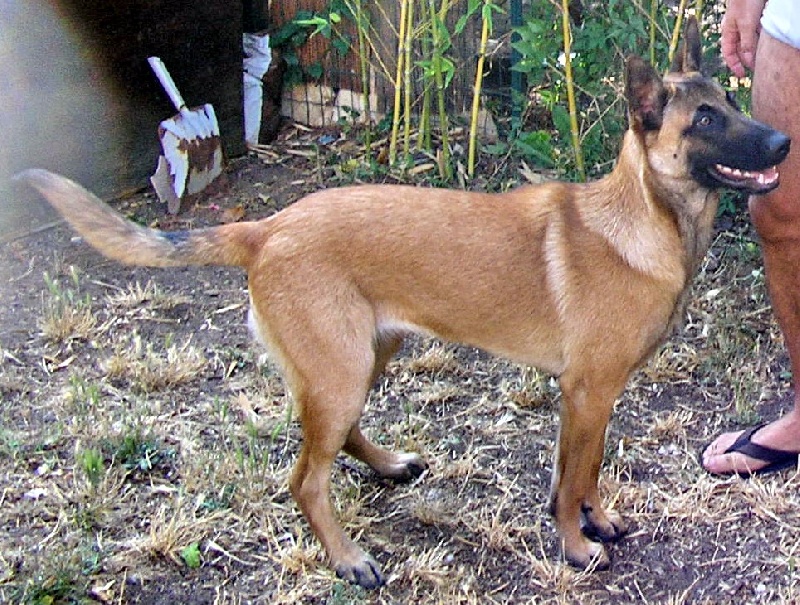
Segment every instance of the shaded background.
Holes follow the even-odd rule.
[[[242,105],[242,56],[243,2],[216,0],[198,2],[187,0],[132,0],[113,2],[102,0],[7,0],[0,4],[0,200],[0,238],[7,239],[53,219],[50,209],[33,194],[8,180],[16,172],[35,165],[58,171],[86,185],[105,198],[145,186],[155,167],[160,148],[157,132],[158,122],[176,114],[145,60],[153,54],[162,57],[190,107],[209,102],[215,107],[226,153],[230,156],[244,152]]]

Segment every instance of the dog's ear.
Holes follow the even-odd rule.
[[[667,101],[667,93],[661,78],[651,65],[639,57],[635,56],[629,56],[626,62],[626,96],[628,104],[630,125],[635,131],[640,132],[659,129],[662,123],[663,111]]]
[[[676,53],[673,59],[670,71],[678,73],[699,72],[702,58],[702,47],[698,22],[694,16],[690,16],[687,20],[683,34],[683,40]]]

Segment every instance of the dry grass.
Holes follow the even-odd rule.
[[[144,343],[140,335],[134,333],[127,345],[118,346],[111,356],[107,359],[104,365],[106,376],[110,379],[122,379],[128,382],[133,389],[143,392],[150,392],[172,388],[197,378],[205,366],[206,361],[202,353],[188,340],[181,346],[166,341],[163,347],[155,348],[153,343]]]
[[[79,275],[75,267],[70,267],[71,284],[64,286],[53,280],[46,273],[44,278],[48,291],[43,293],[42,312],[39,322],[39,327],[45,340],[55,343],[68,342],[72,340],[86,340],[93,334],[96,323],[96,319],[92,311],[89,295],[81,292]]]
[[[25,338],[0,347],[0,473],[0,601],[23,602],[189,603],[634,603],[799,602],[796,562],[800,553],[800,473],[742,481],[709,477],[697,466],[697,451],[721,429],[776,415],[790,399],[782,341],[768,309],[758,254],[743,223],[718,237],[699,277],[685,327],[631,381],[612,420],[601,487],[606,500],[624,513],[632,528],[629,537],[610,548],[615,559],[611,572],[578,572],[563,563],[546,505],[559,393],[551,378],[468,349],[430,340],[411,340],[373,391],[364,420],[365,431],[387,447],[423,452],[431,468],[414,484],[398,486],[376,479],[360,465],[341,457],[333,475],[335,502],[346,530],[380,561],[389,584],[373,594],[340,582],[325,566],[323,552],[288,494],[287,483],[301,438],[282,381],[270,364],[261,364],[242,324],[243,278],[233,270],[193,270],[188,284],[168,272],[148,271],[119,275],[117,266],[83,263],[80,272],[57,266],[46,283],[30,278],[34,300],[45,290],[42,309],[29,319]],[[47,329],[72,313],[93,319],[59,331]],[[201,566],[192,569],[182,553],[196,545]]]

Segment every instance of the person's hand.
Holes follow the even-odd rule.
[[[725,14],[722,23],[721,50],[724,61],[736,77],[745,77],[745,68],[750,69],[753,68],[760,27],[760,19],[766,0],[728,0]]]

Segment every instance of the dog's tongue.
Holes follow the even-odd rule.
[[[715,167],[720,173],[730,180],[744,183],[749,182],[759,188],[768,187],[777,182],[779,178],[779,174],[776,166],[771,167],[761,171],[749,171],[733,168],[719,164]]]

